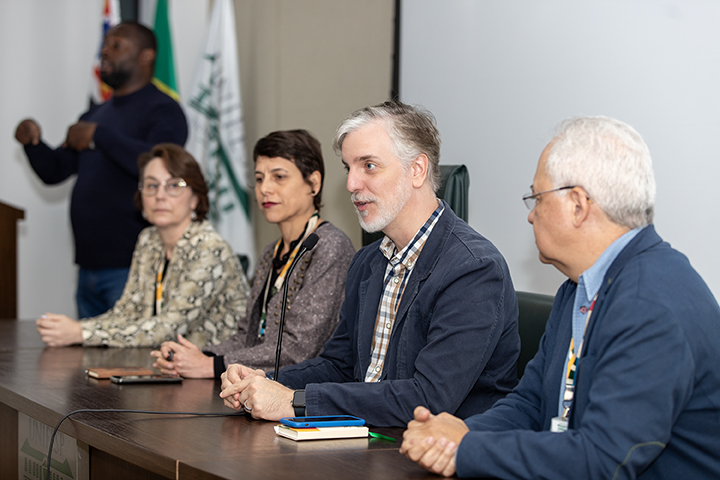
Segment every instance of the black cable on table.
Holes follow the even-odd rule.
[[[151,411],[143,410],[121,409],[78,409],[67,414],[57,423],[52,433],[49,445],[47,460],[47,473],[46,478],[50,479],[51,458],[54,439],[58,430],[63,421],[69,417],[78,413],[127,413],[150,414],[180,415],[197,416],[242,416],[245,412],[189,412],[167,411]]]

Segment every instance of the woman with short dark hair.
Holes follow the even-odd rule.
[[[321,196],[323,184],[324,166],[320,143],[305,130],[276,131],[259,140],[254,149],[256,199],[261,212],[267,221],[278,225],[282,237],[264,247],[255,271],[246,317],[238,324],[238,331],[230,340],[202,349],[180,336],[177,342],[165,342],[161,349],[151,353],[156,359],[154,366],[161,369],[162,373],[193,377],[220,377],[230,363],[239,363],[269,370],[274,366],[283,286],[289,282],[281,365],[293,364],[316,356],[337,325],[344,292],[347,270],[355,251],[348,237],[336,227],[320,218]],[[286,274],[304,239],[313,232],[320,236],[317,245],[302,258],[288,279]]]

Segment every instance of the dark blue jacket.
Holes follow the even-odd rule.
[[[571,316],[576,284],[568,280],[558,291],[548,325],[537,355],[528,365],[524,375],[516,389],[487,412],[465,420],[471,430],[462,441],[457,453],[457,472],[460,477],[488,476],[506,479],[533,478],[554,479],[720,479],[720,310],[712,294],[684,256],[662,241],[651,225],[640,232],[618,256],[607,272],[589,323],[577,372],[575,397],[568,432],[549,433],[551,418],[557,416],[561,377],[571,336]]]
[[[92,106],[79,120],[98,123],[93,138],[96,149],[86,149],[80,152],[60,147],[52,150],[44,141],[35,146],[29,144],[24,147],[33,169],[45,184],[57,184],[76,174],[77,178],[71,198],[71,218],[75,242],[75,262],[82,267],[90,269],[129,268],[139,232],[148,225],[143,219],[133,200],[138,187],[138,156],[158,143],[169,142],[184,146],[188,131],[185,116],[178,103],[149,83],[140,90],[124,96],[114,97],[102,104]]]
[[[405,426],[413,416],[413,409],[420,404],[435,412],[448,411],[463,417],[487,409],[516,385],[516,365],[519,349],[516,296],[505,260],[492,244],[455,215],[447,205],[419,257],[403,294],[391,336],[381,382],[364,384],[365,373],[370,361],[372,340],[387,260],[380,251],[379,241],[357,252],[349,269],[340,324],[319,357],[280,370],[279,381],[295,389],[306,388],[307,415],[352,414],[365,419],[372,426]]]

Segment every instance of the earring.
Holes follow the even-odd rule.
[[[197,215],[195,211],[193,210],[191,213],[190,217],[192,221],[195,221],[197,219]]]
[[[144,219],[147,219],[147,213],[143,210],[142,212],[141,210],[141,214]]]
[[[313,196],[316,194],[315,190],[312,190],[311,192],[311,196],[312,194]]]

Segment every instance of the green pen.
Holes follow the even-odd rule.
[[[377,433],[373,432],[368,432],[369,436],[380,439],[393,442],[397,442],[396,441],[394,438]]]

